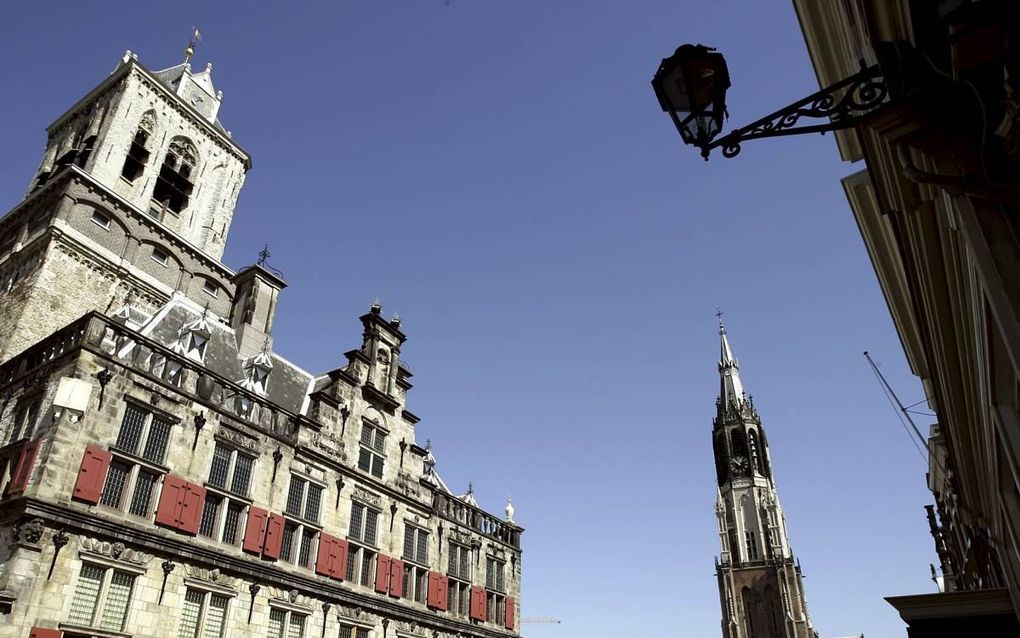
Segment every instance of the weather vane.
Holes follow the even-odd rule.
[[[255,265],[262,267],[276,275],[282,278],[282,272],[268,264],[268,260],[271,255],[268,247],[268,243],[266,243],[263,248],[258,254],[258,258]]]
[[[202,40],[201,33],[199,29],[193,26],[193,34],[185,50],[185,64],[189,63],[195,52],[196,43]]]

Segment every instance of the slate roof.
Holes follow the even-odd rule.
[[[302,413],[306,409],[305,400],[315,376],[275,353],[269,352],[272,367],[269,373],[265,397],[283,408],[294,413]],[[238,355],[236,335],[234,329],[219,318],[209,315],[207,323],[211,335],[205,349],[203,363],[209,370],[239,383],[246,378],[245,359]],[[200,319],[202,311],[179,299],[174,299],[158,312],[142,329],[142,333],[170,348],[180,340],[183,326]]]

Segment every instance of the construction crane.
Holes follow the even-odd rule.
[[[526,617],[521,621],[525,624],[560,624],[561,620],[557,618],[545,617]]]

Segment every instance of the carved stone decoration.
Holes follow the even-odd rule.
[[[15,531],[15,540],[19,543],[34,545],[38,545],[42,538],[45,528],[42,519],[37,518],[29,521],[25,521],[18,525]]]
[[[429,501],[428,497],[421,488],[417,480],[409,473],[404,471],[400,471],[395,482],[397,488],[401,490],[404,495],[421,502]]]
[[[96,554],[110,558],[114,560],[141,566],[147,566],[153,557],[152,555],[132,549],[119,542],[112,543],[92,538],[83,537],[79,539],[79,549],[84,552]]]
[[[255,439],[247,436],[231,428],[220,426],[216,434],[216,438],[222,439],[226,442],[250,451],[258,453],[260,450],[259,442]]]
[[[269,599],[283,602],[293,606],[306,607],[309,611],[313,609],[312,600],[306,596],[302,595],[297,589],[286,590],[281,588],[269,587]]]
[[[382,497],[379,495],[368,491],[363,487],[359,485],[354,485],[352,497],[374,507],[378,508],[382,508]]]
[[[238,579],[222,574],[219,569],[207,569],[188,565],[185,569],[188,577],[195,580],[201,581],[234,590],[237,590]]]
[[[397,632],[418,636],[427,636],[428,634],[426,628],[419,626],[415,621],[396,621],[395,623]]]
[[[330,456],[344,463],[348,463],[348,456],[345,452],[344,442],[336,434],[322,432],[318,432],[312,435],[311,442],[313,446],[321,450]]]
[[[375,624],[377,619],[374,615],[368,613],[359,608],[340,606],[338,606],[337,611],[338,616],[345,619],[367,624]]]

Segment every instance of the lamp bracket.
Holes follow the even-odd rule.
[[[700,146],[702,157],[707,161],[710,151],[719,147],[724,157],[731,158],[739,154],[743,142],[756,139],[810,133],[821,133],[853,127],[876,108],[886,101],[889,91],[878,64],[867,68],[862,66],[861,71],[743,127],[736,129],[708,144]],[[802,118],[828,119],[826,123],[797,126]]]

